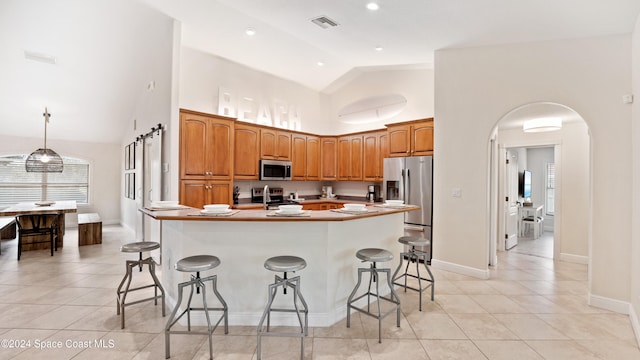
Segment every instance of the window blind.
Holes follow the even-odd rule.
[[[62,173],[29,173],[25,171],[25,161],[29,154],[12,155],[0,156],[0,205],[10,205],[20,202],[32,202],[44,200],[60,201],[67,200],[74,200],[78,203],[88,203],[89,185],[89,164],[86,160],[63,156],[64,168]]]
[[[555,163],[547,163],[546,170],[546,193],[545,206],[547,215],[554,215],[555,193]]]

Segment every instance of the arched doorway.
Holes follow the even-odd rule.
[[[496,123],[490,142],[491,170],[491,233],[489,251],[490,265],[497,265],[497,251],[508,251],[509,247],[516,248],[512,240],[509,245],[508,240],[513,238],[513,232],[517,231],[522,216],[520,211],[524,200],[521,187],[523,171],[529,166],[526,159],[516,159],[519,163],[509,171],[506,162],[508,149],[523,149],[549,147],[553,149],[552,153],[555,184],[553,188],[539,182],[548,181],[547,170],[538,166],[536,173],[537,183],[533,185],[537,189],[536,207],[541,206],[547,221],[547,228],[553,233],[553,258],[555,259],[588,264],[588,225],[590,200],[589,185],[589,156],[590,140],[587,124],[577,112],[565,105],[548,102],[539,102],[522,105],[508,112]],[[562,119],[562,130],[548,132],[526,133],[522,130],[524,122],[533,119],[552,117]],[[513,190],[514,186],[519,186],[518,192]],[[546,203],[551,199],[555,203]],[[552,192],[551,196],[545,192]]]

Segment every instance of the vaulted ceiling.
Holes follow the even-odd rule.
[[[134,51],[144,47],[133,34],[145,32],[145,24],[169,17],[179,20],[182,30],[182,45],[198,49],[282,78],[291,80],[318,91],[331,92],[353,73],[378,69],[412,67],[432,67],[436,49],[631,33],[640,10],[640,0],[541,0],[528,2],[509,0],[374,0],[380,7],[374,11],[366,9],[367,0],[57,0],[1,0],[0,9],[0,134],[41,137],[43,106],[48,105],[52,112],[51,138],[105,142],[119,142],[148,78],[135,69],[144,68],[145,57]],[[25,59],[24,51],[56,56],[55,65]],[[324,29],[310,21],[321,15],[336,22],[338,26]],[[248,27],[256,31],[252,37],[246,34]]]

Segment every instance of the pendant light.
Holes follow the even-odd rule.
[[[40,148],[30,154],[26,161],[26,172],[41,172],[52,173],[56,172],[59,173],[63,172],[63,160],[56,152],[50,149],[47,149],[46,140],[46,135],[47,125],[50,115],[45,106],[45,112],[43,115],[45,119],[44,144],[44,148]]]

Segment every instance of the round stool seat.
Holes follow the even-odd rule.
[[[377,262],[384,262],[389,261],[393,259],[393,254],[385,249],[373,248],[366,248],[360,250],[356,252],[356,257],[364,261]]]
[[[306,261],[302,258],[295,256],[275,256],[267,259],[264,264],[264,267],[269,270],[277,272],[287,272],[300,270],[306,268]]]
[[[192,256],[181,259],[175,264],[175,268],[177,271],[188,272],[199,272],[208,270],[216,267],[220,265],[220,261],[218,257],[211,255],[195,255],[197,256]]]
[[[121,252],[133,253],[134,252],[144,252],[154,250],[160,248],[160,244],[157,242],[136,242],[132,243],[129,243],[121,246],[120,249]]]
[[[398,239],[398,243],[399,242],[406,245],[414,246],[418,247],[427,246],[430,244],[430,240],[421,237],[413,236],[403,236]]]

